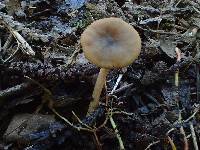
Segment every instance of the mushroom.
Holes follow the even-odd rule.
[[[133,62],[137,58],[140,53],[141,49],[141,40],[139,35],[137,31],[130,25],[121,19],[120,18],[110,17],[111,18],[106,18],[95,21],[85,29],[81,36],[81,43],[84,54],[87,59],[92,63],[100,67],[101,68],[92,94],[93,99],[90,103],[88,113],[90,113],[97,108],[99,104],[99,100],[103,87],[105,83],[107,74],[108,74],[110,69],[117,68],[122,68],[127,66]]]

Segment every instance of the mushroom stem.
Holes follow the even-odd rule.
[[[99,74],[94,88],[93,93],[92,95],[93,99],[90,103],[88,111],[88,114],[94,111],[99,105],[99,100],[103,87],[105,83],[107,74],[109,73],[109,69],[101,68]]]

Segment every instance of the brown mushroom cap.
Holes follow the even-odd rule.
[[[98,20],[94,22],[86,28],[86,30],[82,33],[81,38],[81,43],[85,56],[90,62],[95,64],[100,67],[109,69],[114,68],[121,68],[126,66],[132,63],[138,56],[140,52],[141,48],[141,40],[139,35],[137,31],[130,25],[122,20],[123,19],[117,18],[112,17],[110,18],[106,18]]]

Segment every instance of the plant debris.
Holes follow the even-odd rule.
[[[186,150],[191,149],[198,150],[200,145],[200,118],[199,114],[200,106],[200,52],[199,48],[200,36],[200,0],[190,0],[133,0],[129,1],[121,0],[61,0],[57,1],[47,0],[28,1],[22,0],[0,0],[0,122],[0,149],[32,150],[69,149],[96,149],[100,150],[113,149],[135,149],[140,150],[161,149],[170,150],[182,149]],[[103,91],[100,98],[100,106],[88,116],[86,115],[92,96],[93,88],[100,68],[88,62],[84,56],[80,44],[80,37],[86,27],[96,20],[108,17],[119,17],[134,27],[138,32],[142,40],[142,49],[139,58],[126,68],[110,71],[107,78],[106,87]]]

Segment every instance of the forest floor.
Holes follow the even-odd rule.
[[[192,149],[197,150],[200,143],[200,75],[200,60],[200,49],[199,45],[200,39],[200,0],[134,0],[130,1],[120,0],[32,0],[28,1],[22,0],[0,0],[0,130],[0,149],[7,150],[45,150],[54,149],[61,150],[65,149],[110,150],[122,149],[153,150],[185,150]],[[88,106],[92,97],[92,93],[99,70],[97,66],[91,64],[84,56],[80,44],[80,37],[85,28],[95,20],[112,16],[119,17],[133,26],[141,36],[142,42],[142,50],[138,59],[126,68],[111,70],[107,78],[106,87],[101,96],[101,103],[95,112],[86,117]]]

